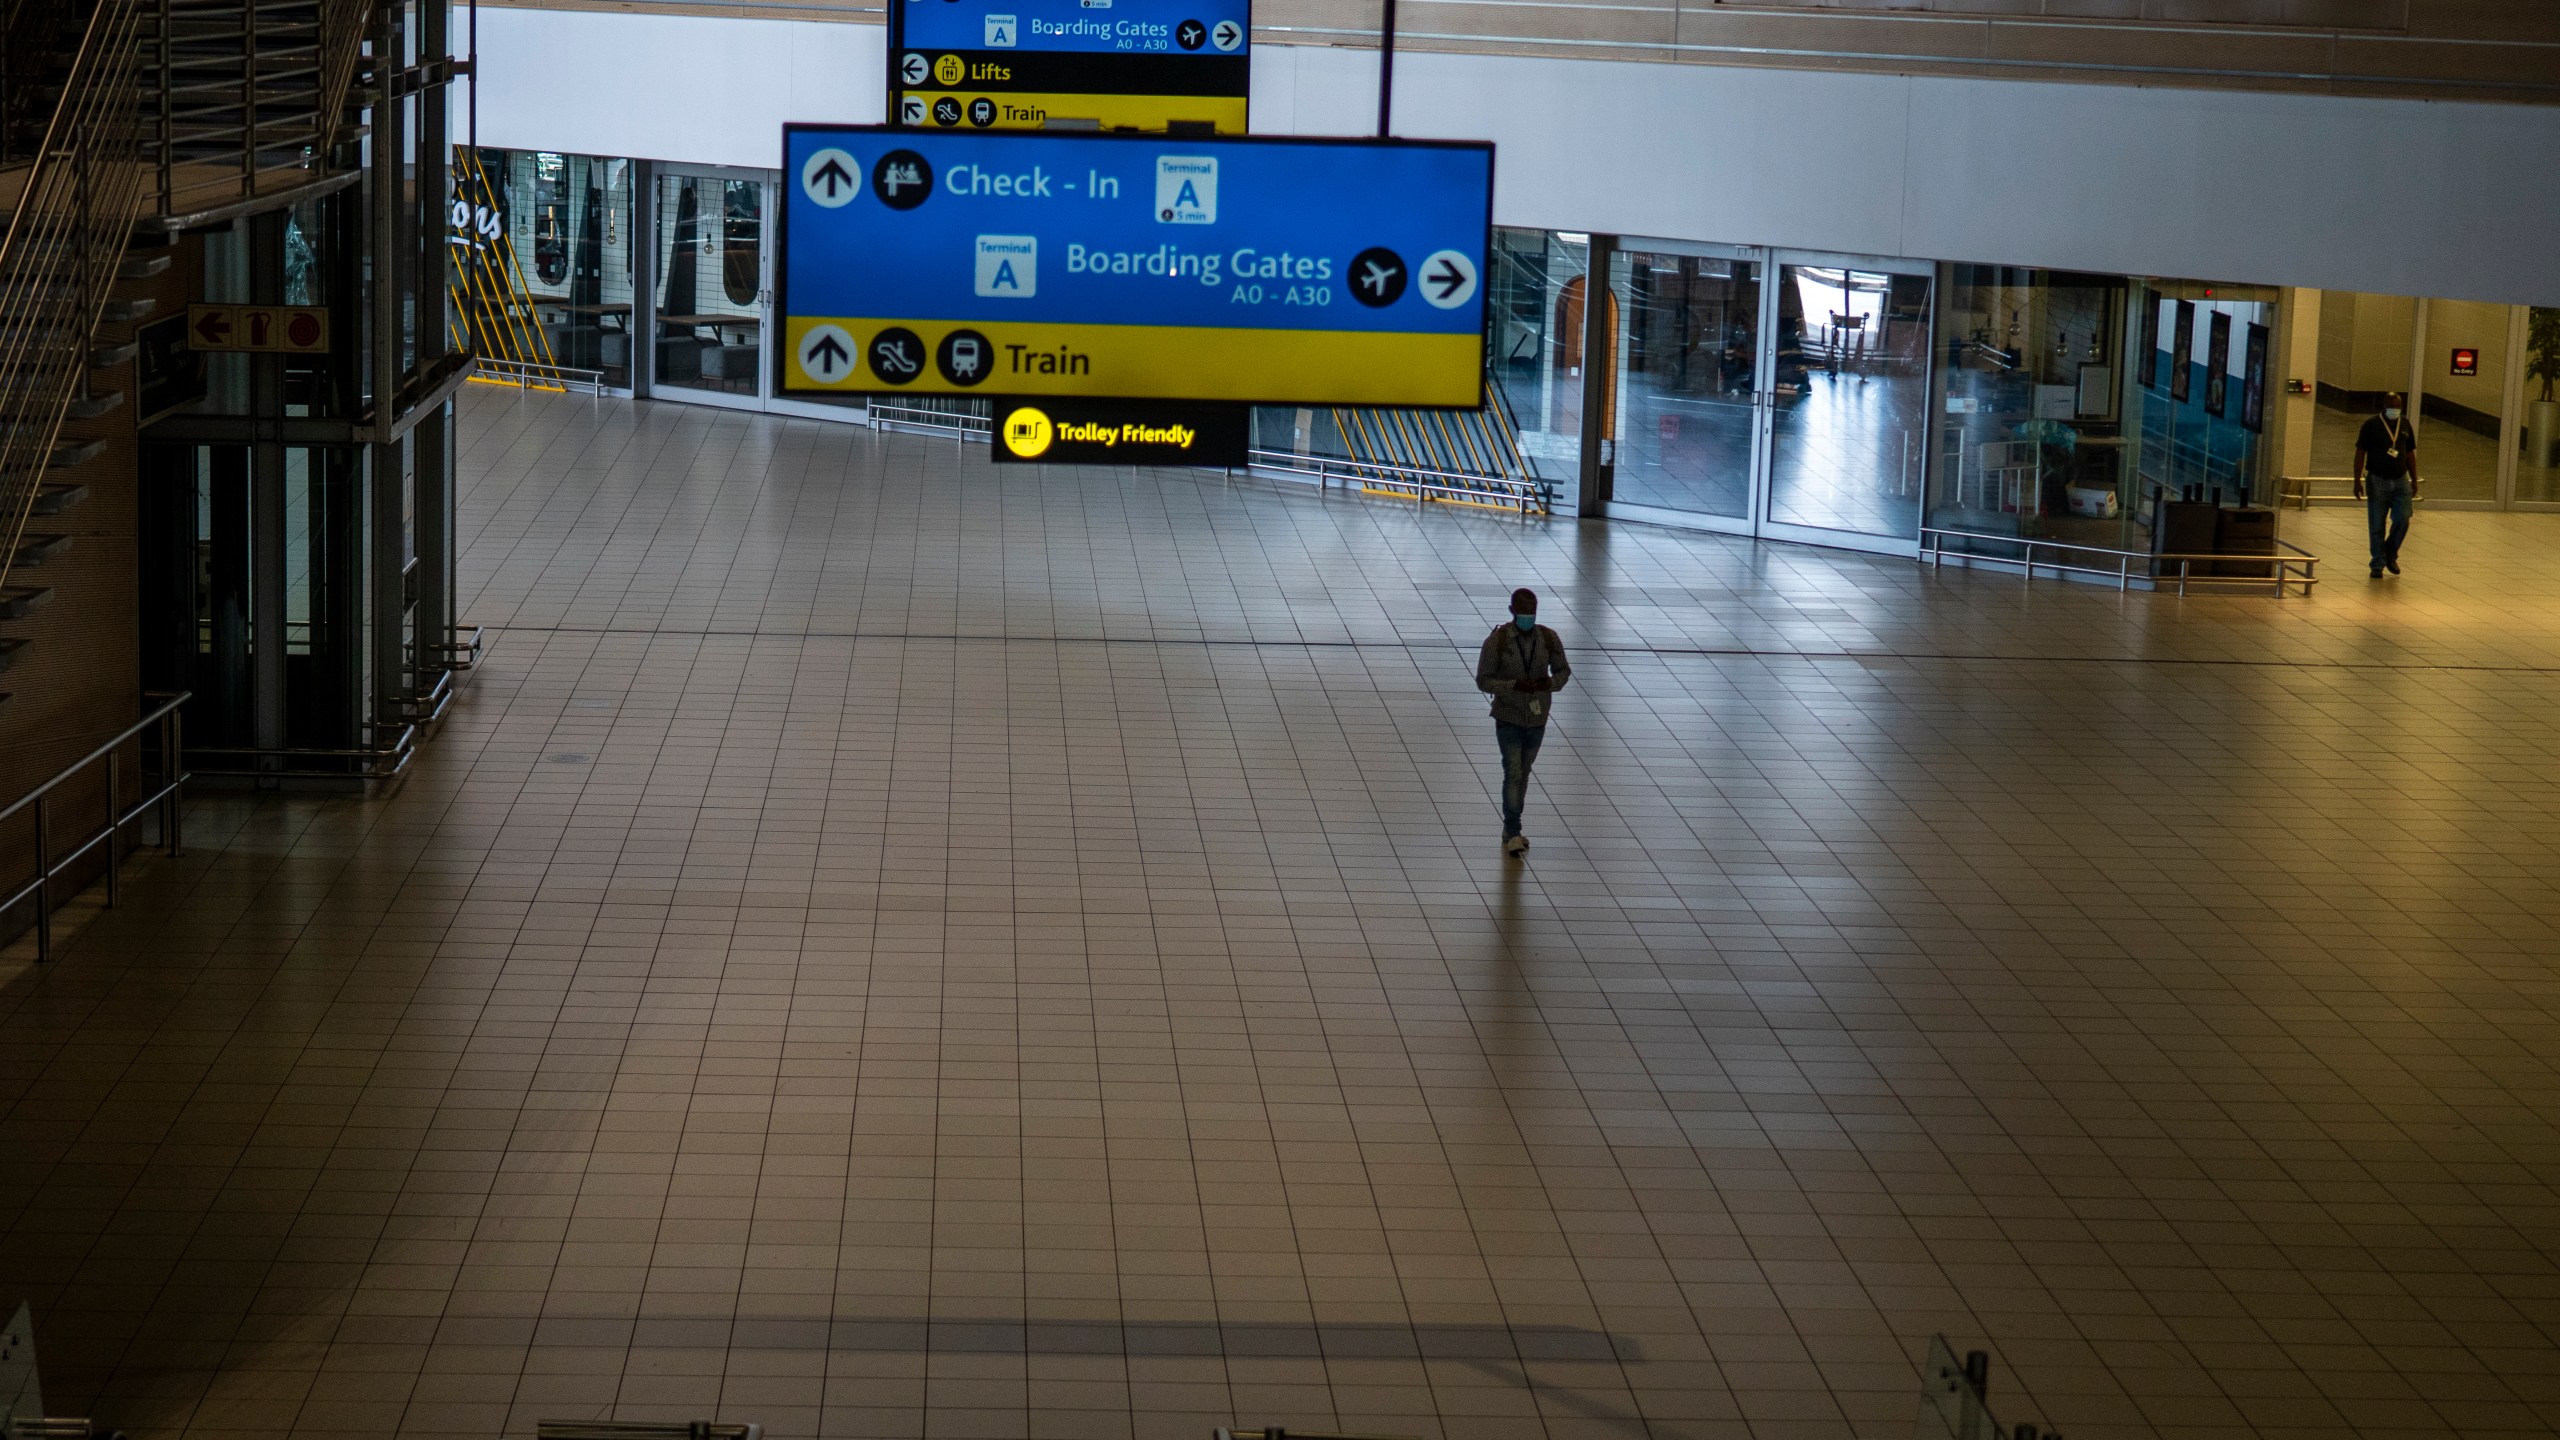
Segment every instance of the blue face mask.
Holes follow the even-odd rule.
[[[1515,613],[1515,623],[1522,632],[1533,632],[1536,627],[1536,618],[1534,613]]]

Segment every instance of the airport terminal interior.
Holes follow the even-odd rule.
[[[2560,1428],[2560,187],[2560,19],[2484,0],[2295,0],[1406,6],[1406,16],[1280,0],[496,3],[437,0],[23,0],[0,60],[0,1440],[2535,1440]],[[1511,848],[1500,708],[1544,721]],[[1571,663],[1540,709],[1511,685],[1541,625]],[[1291,225],[1302,271],[1264,288],[1237,257]],[[1089,261],[1128,220],[1126,283]],[[1092,207],[1049,228],[1049,179]]]

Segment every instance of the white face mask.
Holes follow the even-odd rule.
[[[2401,416],[2401,411],[2399,407],[2385,407],[2383,414],[2387,420],[2397,421]]]

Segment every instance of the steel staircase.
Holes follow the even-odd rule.
[[[65,442],[61,432],[67,418],[99,416],[122,402],[121,394],[92,388],[92,371],[131,359],[132,347],[101,340],[102,322],[139,320],[149,302],[120,300],[111,293],[146,198],[135,53],[144,9],[138,0],[104,0],[76,27],[43,0],[21,0],[8,11],[6,129],[11,151],[0,159],[0,201],[8,215],[0,237],[0,620],[28,617],[51,597],[39,573],[72,542],[41,526],[86,498],[79,471],[106,448],[99,442]],[[26,637],[0,637],[0,668],[14,660]],[[40,129],[32,119],[39,109],[50,110]]]
[[[372,6],[368,0],[148,0],[139,55],[147,154],[159,215],[174,216],[230,206],[310,183],[312,169],[326,167],[338,140],[351,133],[345,115]]]
[[[131,248],[138,230],[156,241],[181,228],[276,205],[330,174],[338,145],[358,133],[348,119],[373,0],[8,0],[0,45],[0,317],[0,627],[0,673],[31,640],[21,628],[54,597],[42,568],[73,543],[46,523],[81,504],[90,488],[81,471],[107,449],[103,442],[65,439],[65,421],[97,419],[126,402],[124,393],[96,384],[95,373],[133,360],[132,326],[149,315],[152,301],[118,296],[116,282],[146,278],[168,267],[168,256]]]

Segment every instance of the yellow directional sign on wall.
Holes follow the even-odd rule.
[[[326,353],[329,349],[329,312],[322,307],[191,304],[188,308],[188,348],[201,352]]]

